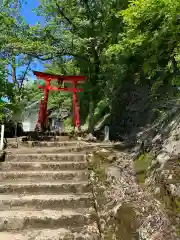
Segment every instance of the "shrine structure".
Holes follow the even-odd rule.
[[[61,91],[72,92],[73,96],[73,117],[74,127],[79,129],[80,125],[80,116],[78,103],[77,96],[77,92],[84,92],[83,88],[77,88],[78,83],[84,83],[84,82],[86,78],[85,76],[63,76],[59,75],[51,74],[35,71],[33,71],[37,78],[44,81],[43,84],[38,84],[38,88],[43,90],[44,92],[44,99],[40,101],[40,108],[37,123],[37,128],[43,129],[47,126],[48,118],[48,112],[47,108],[48,102],[49,91]],[[51,81],[57,81],[60,86],[60,87],[51,86]],[[71,83],[73,87],[61,87],[63,83]]]

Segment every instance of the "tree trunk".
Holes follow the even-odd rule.
[[[94,107],[95,109],[94,102],[91,98],[91,100],[89,108],[89,118],[88,131],[93,134],[94,132],[94,109],[95,111]]]

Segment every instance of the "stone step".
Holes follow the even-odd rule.
[[[71,180],[75,181],[88,180],[88,174],[86,171],[82,170],[75,170],[67,171],[69,170],[63,171],[57,171],[51,170],[53,171],[47,170],[49,171],[8,171],[0,172],[0,181],[10,180],[26,182],[36,182],[40,181],[47,182],[62,180]]]
[[[99,240],[95,212],[93,209],[93,201],[92,197],[91,186],[88,181],[88,176],[86,156],[86,152],[92,145],[78,142],[47,142],[33,142],[32,144],[26,143],[26,146],[19,145],[19,148],[8,148],[5,162],[0,164],[0,240],[76,240]]]
[[[17,154],[22,153],[26,154],[39,153],[44,154],[51,153],[55,154],[56,153],[73,153],[71,152],[75,153],[79,152],[83,153],[83,152],[85,153],[88,149],[92,148],[91,145],[88,145],[85,147],[72,146],[68,147],[42,147],[30,148],[26,147],[16,148],[8,148],[7,151],[9,153]]]
[[[31,147],[62,147],[69,146],[67,147],[75,146],[73,147],[81,146],[82,146],[82,147],[87,145],[87,143],[82,141],[29,141],[20,143],[22,146]]]
[[[30,228],[36,228],[42,229],[47,228],[56,229],[61,227],[68,228],[78,227],[90,224],[95,220],[90,214],[71,210],[66,210],[58,211],[52,210],[30,211],[10,211],[4,210],[6,211],[0,211],[0,231],[14,230],[22,230]]]
[[[94,228],[94,232],[88,234],[88,233],[83,234],[83,233],[76,232],[63,228],[59,229],[38,229],[34,230],[34,229],[17,232],[0,232],[0,239],[3,240],[100,240],[99,234],[94,226],[91,227]]]
[[[4,170],[8,171],[9,170],[46,170],[76,170],[74,169],[85,170],[87,167],[87,163],[85,162],[11,162],[6,161],[0,164],[0,171]]]
[[[6,158],[7,161],[19,161],[32,162],[37,160],[38,161],[44,161],[42,162],[48,161],[52,161],[50,162],[57,161],[69,161],[67,162],[72,161],[77,162],[81,161],[81,162],[86,160],[86,156],[85,154],[77,153],[59,153],[61,154],[55,153],[43,154],[38,154],[31,153],[29,154],[19,154],[7,155]]]
[[[33,141],[72,141],[67,134],[67,136],[58,136],[53,134],[47,135],[31,135],[27,134],[29,135],[25,136],[18,137],[18,142]],[[7,138],[7,142],[10,143],[16,142],[16,139],[14,138]]]
[[[77,195],[68,195],[70,194],[62,195],[19,195],[1,194],[0,199],[0,211],[7,210],[36,210],[49,209],[53,210],[70,209],[90,208],[92,205],[92,198],[91,194]]]
[[[47,182],[27,183],[18,183],[18,181],[7,181],[4,183],[1,182],[0,187],[0,193],[7,193],[26,194],[30,194],[35,193],[42,194],[46,193],[47,194],[58,194],[65,193],[72,194],[70,193],[78,194],[87,193],[91,191],[91,188],[89,184],[85,181],[80,181],[76,182],[72,181],[60,182]]]

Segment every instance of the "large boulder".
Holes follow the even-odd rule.
[[[86,141],[91,142],[96,142],[97,140],[95,136],[93,136],[90,132],[85,138]]]
[[[169,153],[165,151],[161,151],[163,152],[160,152],[156,159],[158,163],[162,166],[170,159]]]

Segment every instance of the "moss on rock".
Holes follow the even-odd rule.
[[[140,183],[144,183],[146,178],[146,174],[148,169],[151,165],[152,159],[153,161],[153,156],[149,154],[141,154],[134,162],[134,166],[136,173],[138,182]]]

